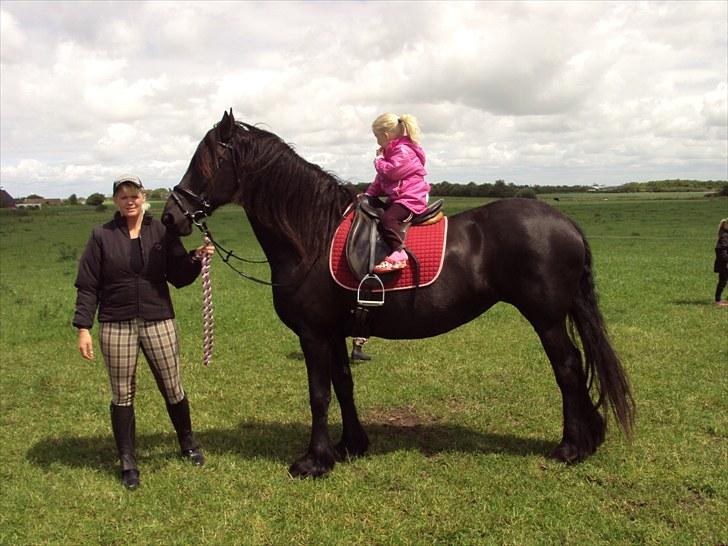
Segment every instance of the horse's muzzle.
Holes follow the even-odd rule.
[[[192,230],[192,226],[188,219],[181,214],[177,214],[172,208],[177,206],[174,204],[170,205],[168,202],[161,216],[161,221],[166,227],[169,232],[179,236],[186,236],[190,234]]]

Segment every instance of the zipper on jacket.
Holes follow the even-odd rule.
[[[140,280],[141,272],[144,268],[144,256],[142,235],[143,223],[142,221],[142,226],[140,226],[139,235],[138,233],[140,255],[141,263],[141,267],[140,272],[136,273],[135,277],[136,281],[136,304],[137,310],[136,315],[141,318],[140,288]]]

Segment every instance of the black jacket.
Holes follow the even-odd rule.
[[[78,275],[76,280],[77,296],[73,325],[79,328],[91,328],[98,306],[98,322],[113,322],[141,318],[148,320],[163,320],[175,317],[167,282],[178,288],[188,285],[195,280],[201,269],[200,263],[193,260],[191,253],[187,253],[178,237],[170,235],[163,224],[146,213],[143,219],[140,234],[142,254],[142,269],[137,275],[131,267],[131,241],[125,219],[117,212],[112,221],[94,228],[80,261]]]
[[[728,231],[722,231],[718,238],[715,249],[716,256],[714,264],[714,272],[718,273],[721,272],[726,272],[728,265]]]

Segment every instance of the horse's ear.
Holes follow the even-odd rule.
[[[228,111],[224,112],[223,116],[218,126],[220,133],[220,137],[223,142],[227,142],[231,139],[233,130],[235,123],[231,108],[229,114]]]

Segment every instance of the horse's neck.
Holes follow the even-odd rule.
[[[282,271],[288,271],[296,269],[301,261],[296,252],[292,243],[280,234],[266,227],[252,216],[248,215],[248,219],[255,235],[269,263],[271,270],[274,275],[278,274]]]

